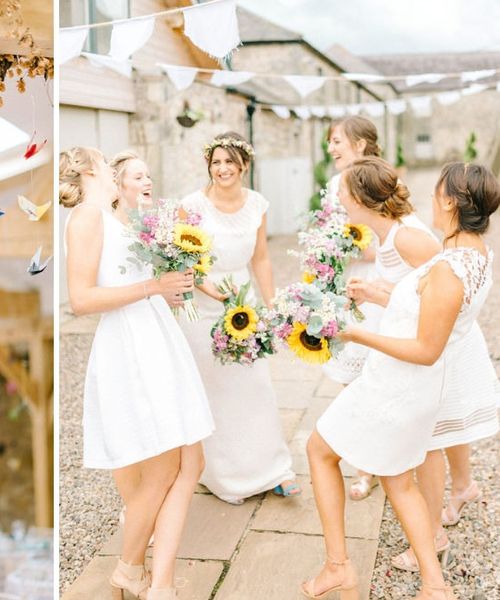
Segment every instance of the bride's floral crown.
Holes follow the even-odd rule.
[[[220,147],[225,148],[229,147],[233,147],[238,148],[242,150],[248,155],[249,159],[253,159],[255,156],[255,152],[253,148],[250,144],[243,140],[239,140],[231,137],[225,138],[216,138],[211,142],[209,144],[205,144],[204,149],[204,155],[205,159],[209,160],[215,148]]]

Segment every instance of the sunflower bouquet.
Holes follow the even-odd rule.
[[[371,243],[372,237],[370,229],[363,224],[343,224],[337,220],[331,220],[322,228],[314,228],[304,232],[299,232],[299,245],[303,248],[300,252],[294,251],[288,252],[299,257],[304,282],[313,283],[323,291],[328,291],[337,296],[344,295],[346,285],[344,272],[350,260],[360,258],[363,252]],[[354,317],[358,320],[363,320],[364,316],[354,303],[351,303],[351,310]]]
[[[258,359],[275,353],[274,334],[267,318],[267,310],[262,306],[252,306],[245,301],[250,286],[250,282],[240,287],[239,291],[235,293],[231,278],[225,278],[218,288],[223,293],[228,296],[224,302],[225,308],[224,312],[211,329],[212,345],[212,350],[214,357],[223,364],[235,363],[245,365],[251,365]]]
[[[159,278],[162,273],[177,271],[182,272],[190,268],[194,269],[195,284],[200,285],[216,259],[210,252],[212,243],[210,238],[199,226],[201,219],[200,215],[192,211],[187,211],[187,216],[183,221],[179,213],[180,204],[176,201],[160,199],[152,208],[131,211],[128,230],[130,236],[135,240],[128,248],[133,254],[126,259],[138,266],[147,265],[152,267],[154,277]],[[195,321],[199,319],[198,312],[194,303],[192,292],[185,292],[183,296],[184,300],[184,308],[188,320]]]
[[[272,309],[269,314],[275,335],[281,340],[302,360],[306,362],[322,364],[335,357],[345,344],[338,338],[338,333],[345,328],[344,307],[345,299],[329,291],[322,291],[317,285],[302,282],[293,284],[277,292]]]

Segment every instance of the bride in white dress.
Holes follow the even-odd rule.
[[[421,600],[449,600],[457,598],[446,584],[435,552],[431,519],[424,500],[413,479],[413,469],[424,462],[438,416],[446,373],[446,354],[463,336],[466,324],[477,317],[491,286],[490,271],[492,257],[480,235],[487,228],[490,215],[497,209],[500,202],[500,186],[492,174],[483,167],[473,165],[483,184],[474,189],[468,188],[467,206],[445,193],[449,171],[444,171],[433,199],[434,225],[444,232],[445,249],[424,265],[413,271],[394,287],[378,335],[353,326],[342,335],[343,339],[365,344],[372,349],[360,377],[343,390],[318,421],[317,426],[308,443],[308,454],[314,491],[325,537],[327,560],[319,575],[302,586],[303,593],[310,598],[322,597],[335,590],[353,589],[357,586],[356,573],[347,556],[344,527],[344,485],[339,463],[342,457],[359,468],[381,476],[383,485],[414,551],[420,568],[423,587],[417,598]],[[356,201],[347,182],[341,189],[340,199],[347,209]],[[457,162],[452,168],[465,171],[466,165]],[[358,171],[363,169],[360,159]]]
[[[279,495],[293,496],[301,492],[294,480],[291,456],[283,436],[275,394],[272,384],[268,365],[264,359],[258,360],[251,366],[217,364],[211,351],[210,329],[223,311],[222,296],[215,286],[229,275],[238,289],[250,279],[250,265],[265,303],[269,306],[274,295],[271,263],[268,255],[266,235],[266,222],[267,200],[258,192],[242,187],[242,179],[253,157],[253,148],[238,134],[231,132],[216,137],[207,147],[205,155],[211,182],[206,189],[194,192],[183,199],[183,206],[201,214],[202,220],[200,226],[212,236],[216,260],[203,287],[205,293],[195,289],[195,298],[201,317],[200,321],[192,323],[181,317],[181,325],[190,344],[204,382],[216,426],[216,433],[204,442],[206,466],[200,482],[221,499],[233,503],[241,503],[245,498],[272,489]],[[250,303],[256,298],[252,287],[247,297]]]
[[[113,599],[122,600],[125,589],[140,600],[173,600],[176,596],[174,585],[175,558],[190,501],[203,465],[202,440],[213,432],[213,422],[202,382],[189,347],[165,299],[176,306],[180,294],[193,288],[193,273],[166,273],[158,280],[148,271],[129,266],[124,274],[119,267],[128,264],[130,238],[126,236],[127,209],[137,206],[137,196],[128,203],[121,196],[113,213],[111,207],[118,195],[113,170],[96,149],[74,148],[60,155],[60,203],[72,209],[66,224],[68,287],[71,306],[76,315],[102,313],[94,338],[86,375],[84,397],[84,466],[88,468],[111,469],[121,482],[129,477],[135,483],[129,490],[124,528],[122,555],[110,579]],[[152,577],[144,568],[146,548],[153,530],[155,534]]]

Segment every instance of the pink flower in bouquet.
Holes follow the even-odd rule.
[[[337,322],[332,320],[324,327],[323,328],[321,332],[321,335],[327,337],[335,337],[337,334],[339,330]]]
[[[217,351],[221,351],[227,348],[227,346],[229,338],[228,336],[223,334],[218,330],[216,330],[213,335],[213,337]]]
[[[300,322],[304,323],[307,322],[309,315],[310,311],[308,307],[303,305],[296,310],[294,317],[294,320]]]
[[[190,225],[197,226],[200,224],[202,219],[201,214],[193,212],[189,212],[186,219],[186,223]]]
[[[317,272],[319,277],[324,277],[329,278],[333,276],[335,272],[333,268],[329,265],[321,264],[320,262],[317,267]]]
[[[265,323],[261,320],[260,319],[256,326],[256,331],[261,332],[262,332],[266,331],[267,327]]]
[[[277,327],[275,331],[277,336],[282,339],[286,339],[291,333],[293,331],[293,327],[290,323],[286,322],[281,325]]]
[[[143,219],[143,223],[147,228],[148,226],[153,234],[153,230],[157,227],[159,220],[158,216],[154,215],[145,215]]]
[[[150,244],[154,239],[154,237],[148,232],[140,232],[139,235],[140,240],[146,243],[146,244]]]

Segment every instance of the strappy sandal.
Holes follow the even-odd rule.
[[[127,591],[135,597],[141,600],[146,600],[148,588],[151,584],[151,575],[149,571],[145,569],[144,565],[130,565],[119,559],[118,563],[110,579],[113,600],[124,600],[124,592]]]
[[[455,525],[459,522],[461,515],[467,504],[478,501],[482,498],[482,493],[479,489],[476,481],[473,480],[466,490],[459,494],[450,497],[450,500],[446,508],[443,509],[442,514],[442,526],[451,526]],[[451,502],[456,500],[456,501],[460,502],[458,509]]]
[[[281,484],[277,486],[273,489],[273,493],[278,496],[288,497],[297,496],[301,495],[302,491],[298,483],[296,482],[292,482],[284,486]]]
[[[368,497],[371,493],[372,489],[378,485],[379,481],[377,477],[373,475],[361,475],[351,486],[349,492],[349,496],[352,500],[357,501],[362,500]],[[352,494],[356,491],[356,495]]]
[[[436,591],[445,593],[438,600],[458,600],[457,596],[454,593],[451,586],[447,585],[440,587],[432,586],[426,583],[422,583],[422,590],[417,596],[412,598],[412,600],[429,600],[429,596],[424,592],[429,591],[432,593]]]
[[[356,574],[349,559],[339,562],[327,557],[327,562],[334,565],[340,566],[344,566],[344,575],[341,582],[332,587],[325,590],[319,594],[314,593],[315,584],[317,577],[303,583],[300,587],[302,593],[305,597],[316,600],[326,598],[331,593],[337,591],[351,590],[357,587],[358,583]]]
[[[419,572],[419,566],[415,555],[410,546],[403,552],[391,558],[391,563],[393,567],[403,571],[414,572]],[[437,555],[440,557],[441,566],[443,569],[447,568],[450,549],[450,543],[448,538],[445,543],[438,545],[438,541],[444,532],[440,532],[442,533],[434,538],[434,542]]]

